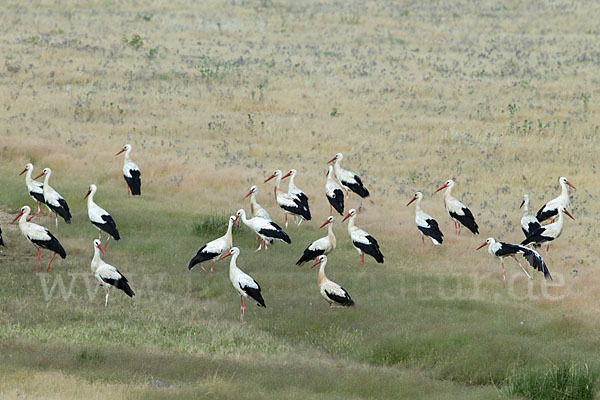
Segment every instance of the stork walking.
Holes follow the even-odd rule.
[[[34,166],[30,163],[28,163],[20,174],[26,173],[25,180],[28,192],[30,196],[36,203],[37,207],[38,222],[41,211],[40,203],[45,204],[44,197],[43,188],[43,184],[32,179],[32,174]]]
[[[322,296],[329,304],[329,308],[334,308],[349,307],[355,304],[347,291],[338,284],[330,280],[325,276],[324,269],[327,263],[327,255],[319,255],[311,268],[313,268],[320,263],[320,267],[318,275],[318,285]]]
[[[232,246],[232,226],[236,224],[236,216],[230,216],[226,233],[222,236],[202,246],[194,257],[189,261],[188,268],[190,271],[195,265],[199,264],[204,271],[207,272],[205,268],[200,263],[212,260],[211,269],[212,274],[214,271],[215,260],[229,250]]]
[[[365,198],[369,196],[369,192],[363,184],[362,181],[358,175],[341,167],[341,161],[343,158],[343,153],[337,153],[327,164],[333,163],[334,172],[336,177],[346,192],[346,198],[348,198],[349,190],[351,190],[362,198]]]
[[[267,243],[273,243],[274,240],[282,241],[291,244],[291,240],[287,234],[274,222],[258,217],[254,217],[248,220],[244,209],[241,209],[236,212],[236,219],[241,218],[243,223],[255,232],[259,236],[260,240],[259,247],[255,250],[257,251],[261,250],[263,243],[267,252]]]
[[[474,234],[479,234],[478,226],[471,211],[462,203],[451,195],[451,191],[455,184],[454,180],[449,180],[435,191],[436,193],[443,189],[446,189],[444,199],[445,207],[449,216],[454,222],[456,235],[460,235],[461,228],[461,224],[465,226]]]
[[[230,280],[234,288],[240,296],[241,315],[239,319],[243,324],[246,305],[245,299],[248,297],[252,298],[259,307],[266,307],[264,300],[261,294],[261,287],[254,279],[237,267],[237,257],[239,256],[240,252],[239,248],[233,247],[230,251],[219,258],[219,260],[223,259],[229,256],[233,256],[230,262],[229,275]]]
[[[329,165],[327,175],[326,177],[325,192],[327,199],[330,205],[330,215],[332,215],[332,211],[333,207],[340,215],[343,215],[344,209],[344,195],[341,187],[333,178],[333,166]]]
[[[36,177],[33,179],[37,179],[45,175],[43,186],[44,201],[50,210],[56,214],[56,225],[58,228],[58,214],[62,217],[66,223],[70,224],[72,216],[67,203],[61,195],[49,185],[49,179],[52,173],[51,168],[44,168],[42,172]],[[51,213],[50,216],[52,218]]]
[[[559,183],[561,187],[561,194],[557,197],[551,200],[542,206],[536,214],[536,218],[540,223],[552,217],[552,223],[559,212],[559,209],[563,208],[567,209],[570,205],[568,190],[567,185],[574,189],[576,189],[568,180],[566,177],[559,177]]]
[[[120,236],[115,222],[111,215],[106,211],[97,205],[94,201],[94,196],[97,190],[97,186],[95,184],[91,184],[87,193],[84,198],[84,201],[87,197],[87,202],[88,216],[90,221],[99,231],[99,239],[101,242],[101,236],[102,230],[108,234],[104,247],[104,252],[106,249],[107,243],[112,236],[114,240],[119,240]]]
[[[66,253],[63,247],[50,231],[44,227],[27,221],[27,220],[31,212],[30,206],[23,206],[18,214],[11,223],[14,223],[18,219],[19,228],[26,239],[32,243],[37,249],[37,259],[36,272],[39,272],[40,252],[40,248],[42,248],[53,252],[53,255],[48,264],[47,269],[48,273],[50,270],[50,266],[57,252],[62,259],[66,259]]]
[[[127,278],[115,267],[103,261],[100,256],[101,251],[103,253],[100,240],[96,239],[93,241],[94,247],[94,255],[91,264],[91,270],[95,278],[106,291],[105,303],[105,307],[107,307],[111,288],[114,287],[121,290],[130,297],[136,296],[135,294],[129,285]]]
[[[519,264],[523,271],[529,279],[533,279],[516,257],[517,254],[522,254],[530,265],[530,266],[544,274],[545,279],[552,280],[552,278],[543,259],[536,251],[520,245],[506,243],[504,242],[497,242],[494,238],[490,237],[480,246],[476,249],[478,250],[487,245],[488,245],[488,251],[490,255],[497,257],[501,260],[503,279],[506,280],[506,274],[504,264],[504,258],[511,257]]]
[[[117,156],[124,152],[125,152],[123,170],[124,178],[127,184],[128,188],[128,197],[130,193],[134,196],[141,195],[141,173],[139,168],[136,163],[132,161],[130,157],[130,153],[132,148],[130,144],[126,144],[116,155]]]
[[[439,228],[437,221],[423,211],[420,206],[423,196],[422,192],[416,192],[412,199],[408,202],[407,206],[416,201],[415,206],[415,219],[417,227],[421,234],[423,246],[425,243],[424,236],[429,237],[434,245],[440,245],[443,241],[443,234]]]
[[[557,221],[547,225],[542,226],[532,233],[531,235],[521,242],[521,245],[526,245],[532,243],[542,244],[543,243],[547,243],[546,253],[549,253],[550,242],[554,240],[560,236],[562,232],[564,222],[564,218],[563,214],[565,214],[574,220],[574,218],[564,207],[558,209],[558,217]]]
[[[244,199],[250,196],[250,208],[252,217],[260,217],[270,221],[271,218],[268,212],[257,202],[256,197],[259,188],[255,185],[253,185],[248,192],[244,198]]]
[[[299,216],[307,220],[311,219],[310,213],[303,203],[297,198],[281,190],[280,185],[283,175],[281,170],[277,170],[263,182],[265,183],[276,177],[274,192],[275,198],[277,203],[284,212],[285,218],[285,226],[288,227],[288,214],[295,216]]]
[[[326,255],[335,249],[336,245],[336,238],[333,231],[333,227],[334,217],[330,215],[326,220],[320,227],[320,229],[328,225],[328,232],[327,236],[318,239],[313,242],[305,249],[303,254],[300,259],[296,263],[296,265],[301,265],[306,262],[314,259],[320,255]]]
[[[357,213],[355,209],[350,209],[348,213],[341,222],[343,222],[347,219],[349,219],[348,224],[348,230],[353,246],[359,252],[361,267],[364,263],[364,253],[365,253],[371,256],[379,263],[384,263],[384,257],[381,251],[378,243],[375,238],[365,231],[355,226],[355,221]]]
[[[526,238],[530,236],[534,232],[541,227],[540,223],[534,215],[529,213],[529,208],[530,200],[528,195],[524,193],[522,204],[521,202],[520,208],[523,208],[524,211],[520,222],[522,230]]]
[[[289,176],[290,180],[288,186],[288,194],[294,198],[298,199],[304,207],[308,215],[311,216],[309,205],[309,199],[307,195],[295,185],[294,179],[297,173],[296,169],[291,169],[287,174],[282,177],[282,180],[288,178]],[[297,224],[299,227],[304,219],[302,216],[298,216],[298,220]],[[296,221],[296,217],[294,214],[294,218]]]

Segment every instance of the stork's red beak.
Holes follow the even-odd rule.
[[[291,173],[289,172],[286,174],[281,178],[282,180],[285,179],[291,175]]]
[[[244,197],[244,199],[250,196],[253,192],[251,189]]]
[[[265,183],[272,179],[277,175],[274,174],[272,175],[263,182]]]
[[[476,250],[478,250],[482,248],[486,245],[487,245],[487,242],[484,242],[483,244],[479,246]]]
[[[311,269],[313,268],[321,262],[318,258],[313,265],[312,264]]]
[[[34,178],[32,179],[36,180],[45,174],[44,173],[43,171],[42,173],[41,173],[37,176]]]
[[[329,219],[325,221],[319,228],[320,229],[324,227],[330,223],[330,220]]]
[[[17,221],[17,219],[23,215],[23,212],[19,212],[19,214],[15,217],[11,223],[15,223],[13,222]]]
[[[335,155],[331,160],[329,160],[327,164],[329,164],[335,161],[336,159]]]
[[[104,253],[104,251],[101,245],[99,244],[100,245],[96,246],[101,252],[103,255]]]
[[[220,257],[217,261],[219,261],[231,255],[231,251],[229,251],[229,252]]]
[[[349,212],[342,220],[341,222],[343,222],[351,216],[351,215]]]
[[[407,204],[408,207],[412,202],[416,200],[416,197],[413,197]]]
[[[522,208],[525,203],[525,200],[523,200],[519,208]]]
[[[85,200],[89,195],[91,192],[91,190],[88,190],[87,194],[85,195],[83,199]]]
[[[573,220],[574,220],[574,218],[565,208],[564,213],[568,216]]]
[[[577,189],[567,180],[565,183],[574,189]]]
[[[117,156],[124,152],[125,150],[125,148],[121,149],[115,156]]]
[[[236,222],[237,218],[237,216],[233,221],[234,226],[239,229],[239,228]]]
[[[18,175],[21,175],[27,171],[27,168],[26,168]]]
[[[443,185],[436,190],[436,193],[443,189],[447,187],[447,184],[445,184]]]

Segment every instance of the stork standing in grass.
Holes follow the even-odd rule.
[[[94,201],[94,196],[97,190],[97,186],[95,184],[91,184],[87,193],[84,198],[84,201],[87,197],[88,216],[90,221],[99,231],[99,239],[101,242],[101,232],[103,231],[107,233],[107,239],[104,246],[104,252],[106,249],[107,243],[112,236],[114,240],[119,240],[120,236],[115,222],[111,215],[106,211],[97,205]]]
[[[526,238],[530,236],[534,232],[541,227],[540,223],[534,215],[529,213],[529,208],[530,200],[528,195],[524,194],[522,202],[520,208],[523,208],[524,212],[520,222],[522,230]]]
[[[255,251],[259,251],[263,243],[265,247],[265,251],[267,251],[267,243],[273,243],[274,240],[282,241],[291,244],[291,240],[287,234],[274,222],[258,217],[254,217],[248,220],[244,209],[241,209],[236,212],[236,219],[241,218],[243,223],[255,232],[260,237],[260,242],[259,246]]]
[[[232,248],[232,226],[235,225],[236,217],[230,215],[226,234],[206,244],[200,248],[195,256],[189,261],[188,268],[190,271],[195,265],[199,264],[204,271],[207,272],[205,268],[200,263],[211,260],[212,260],[211,269],[211,273],[214,272],[214,264],[216,259]]]
[[[559,177],[559,183],[561,187],[561,194],[555,198],[543,205],[537,213],[536,216],[537,219],[540,223],[552,217],[552,223],[559,212],[560,208],[568,208],[570,204],[567,185],[574,189],[576,189],[568,180],[566,177]]]
[[[322,296],[329,304],[331,308],[349,307],[354,305],[354,302],[346,290],[336,283],[330,280],[325,276],[324,269],[327,263],[327,255],[319,255],[311,268],[313,268],[320,263],[320,267],[318,275],[318,285]]]
[[[355,226],[355,221],[357,213],[355,209],[351,209],[341,222],[343,222],[347,219],[349,219],[348,224],[348,231],[353,245],[360,255],[360,262],[362,267],[364,260],[364,253],[365,253],[371,256],[379,263],[384,263],[384,257],[381,251],[378,243],[375,238],[365,231]]]
[[[439,228],[438,223],[421,209],[420,205],[423,195],[421,192],[416,192],[412,199],[408,202],[407,207],[413,202],[416,201],[415,206],[415,219],[417,227],[421,234],[423,246],[425,245],[424,236],[429,237],[434,245],[440,245],[443,241],[443,234]]]
[[[280,185],[283,175],[281,170],[277,170],[263,182],[265,183],[276,177],[274,192],[275,198],[277,203],[284,212],[285,218],[285,226],[288,227],[288,214],[292,214],[294,216],[299,216],[307,220],[311,220],[311,215],[302,202],[297,198],[281,190]]]
[[[239,256],[240,252],[239,248],[233,247],[230,251],[219,258],[219,260],[223,259],[229,256],[233,256],[230,262],[229,275],[230,280],[234,288],[240,296],[241,313],[240,320],[243,324],[244,321],[245,307],[245,300],[248,296],[253,299],[258,307],[266,307],[264,300],[261,294],[261,287],[254,279],[237,267],[237,257]]]
[[[3,241],[2,235],[2,231],[0,227],[0,244],[1,246],[5,246],[4,242]]]
[[[348,191],[351,190],[362,198],[365,198],[369,196],[369,192],[363,184],[359,176],[352,172],[345,169],[341,167],[341,161],[343,158],[343,153],[338,153],[327,163],[335,163],[333,164],[335,175],[336,177],[346,192],[346,198],[348,198]]]
[[[258,203],[256,199],[256,195],[258,192],[258,187],[255,185],[253,185],[248,192],[244,198],[244,199],[250,196],[250,208],[252,217],[259,217],[263,218],[267,220],[271,220],[269,213]]]
[[[533,279],[530,275],[516,257],[517,254],[522,254],[523,256],[533,268],[543,273],[546,279],[551,280],[552,278],[543,259],[536,251],[523,246],[501,242],[497,242],[494,238],[490,237],[480,246],[476,249],[478,250],[487,245],[489,254],[493,256],[498,257],[501,261],[503,277],[506,281],[506,274],[504,264],[504,258],[511,256],[520,266],[529,279]]]
[[[558,209],[558,220],[550,224],[542,226],[535,231],[520,244],[525,245],[532,243],[542,244],[543,243],[547,243],[546,251],[548,254],[550,245],[549,243],[557,238],[561,235],[563,227],[564,222],[564,218],[563,214],[565,214],[574,220],[574,218],[564,207]]]
[[[288,194],[293,197],[299,200],[304,207],[308,216],[311,216],[309,205],[309,199],[307,195],[295,185],[294,179],[297,173],[296,169],[291,169],[287,174],[282,177],[282,180],[288,177],[290,178],[288,189]],[[299,226],[305,218],[299,215],[297,225]],[[294,215],[294,219],[296,220],[296,215]]]
[[[128,187],[128,197],[131,191],[132,196],[141,195],[141,173],[139,168],[136,163],[132,161],[130,157],[130,153],[132,148],[130,144],[126,144],[116,155],[117,156],[124,152],[125,152],[124,159],[123,174]]]
[[[327,236],[318,239],[313,242],[305,249],[303,254],[300,259],[296,263],[296,265],[301,265],[306,262],[314,259],[320,255],[326,255],[335,249],[336,245],[336,238],[333,231],[333,227],[334,217],[330,215],[326,220],[320,227],[321,228],[328,226],[328,232]]]
[[[456,235],[460,235],[461,228],[461,224],[465,226],[474,234],[478,234],[478,226],[471,211],[462,203],[451,195],[451,191],[455,184],[454,180],[449,180],[435,191],[438,192],[443,189],[446,189],[444,199],[445,207],[449,216],[454,222]]]
[[[97,239],[93,240],[94,248],[94,255],[91,264],[91,270],[95,278],[106,291],[105,303],[105,307],[108,307],[108,302],[110,290],[113,286],[121,290],[130,297],[136,296],[135,294],[129,285],[127,278],[115,267],[106,263],[101,259],[100,254],[102,252],[101,241]]]
[[[49,179],[53,171],[49,168],[44,168],[41,174],[34,178],[35,179],[45,176],[43,185],[44,203],[48,206],[50,210],[56,214],[56,225],[58,228],[58,214],[64,219],[66,223],[70,224],[72,217],[67,203],[63,197],[55,190],[49,185]]]
[[[40,203],[45,203],[44,198],[43,188],[43,184],[32,179],[32,174],[34,166],[30,163],[28,163],[20,174],[26,173],[25,180],[28,192],[30,196],[36,203],[37,209],[38,222],[41,211]]]
[[[13,223],[18,219],[19,228],[27,240],[37,247],[37,259],[36,272],[39,272],[40,252],[40,248],[46,249],[53,252],[53,255],[48,264],[47,269],[48,273],[50,270],[50,266],[56,254],[58,253],[62,259],[66,258],[66,253],[63,247],[50,231],[44,227],[27,221],[31,211],[29,206],[23,206],[18,215],[14,218]]]
[[[333,167],[330,165],[327,172],[325,188],[325,194],[330,205],[330,215],[332,215],[332,211],[333,207],[340,215],[343,215],[344,209],[344,197],[343,192],[341,187],[333,178]]]

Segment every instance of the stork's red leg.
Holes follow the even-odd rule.
[[[108,242],[109,241],[111,236],[109,234],[108,237],[106,241],[104,246],[104,250],[106,250],[106,249]]]
[[[241,312],[240,321],[242,324],[244,321],[244,309],[243,296],[240,296],[240,308]]]
[[[288,226],[288,217],[286,212],[285,217],[285,225],[287,229]]]
[[[55,256],[56,256],[56,252],[55,252],[52,257],[47,267],[47,272],[51,271],[50,270],[50,266]]]
[[[264,243],[265,253],[268,249],[267,248],[267,242],[265,238]]]
[[[424,247],[425,245],[424,236],[422,236],[422,243]]]
[[[330,216],[332,216],[332,209],[333,209],[331,205],[330,206]]]
[[[506,280],[506,276],[504,264],[503,259],[502,261],[502,265],[503,279]]]
[[[364,253],[361,253],[360,257],[361,261],[361,267],[363,266],[364,262]]]
[[[547,246],[546,252],[548,255],[549,251],[549,243]]]
[[[40,251],[38,247],[37,252],[37,258],[36,273],[39,272],[39,268],[40,256]]]
[[[214,273],[214,266],[215,262],[213,258],[211,266],[211,273]]]

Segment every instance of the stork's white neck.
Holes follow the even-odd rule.
[[[525,197],[524,199],[524,203],[523,207],[524,209],[524,213],[527,213],[529,209],[529,204],[530,202],[529,197]]]
[[[127,163],[132,161],[130,157],[131,148],[130,148],[126,150],[124,154],[124,163]]]
[[[350,217],[348,221],[348,231],[351,232],[355,227],[355,221],[356,215],[354,215]]]
[[[325,260],[320,263],[320,268],[318,274],[318,283],[320,286],[323,282],[327,281],[327,277],[325,276],[324,269],[327,262],[326,260]]]
[[[230,271],[229,269],[230,276],[231,276],[241,271],[237,266],[237,265],[236,261],[239,254],[240,253],[236,254],[232,254],[231,257],[232,257],[230,261]]]
[[[98,247],[94,246],[94,254],[90,267],[92,272],[95,272],[99,266],[101,264],[102,260],[100,256],[100,251]]]
[[[90,193],[87,198],[87,203],[88,209],[93,207],[95,204],[94,200],[93,199],[95,193],[97,189],[94,188],[94,189],[90,191]]]

